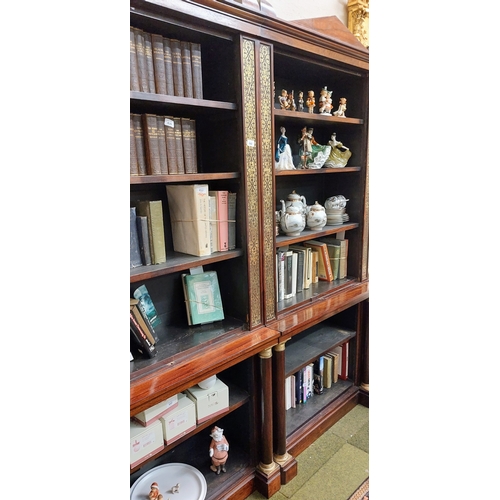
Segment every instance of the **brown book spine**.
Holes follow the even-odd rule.
[[[193,87],[192,62],[191,59],[191,46],[189,42],[181,41],[181,49],[182,69],[183,77],[184,97],[194,98]]]
[[[192,173],[197,173],[198,171],[197,149],[196,130],[196,122],[194,119],[190,119],[191,126],[190,131],[191,136],[192,158]]]
[[[134,129],[133,115],[131,113],[130,118],[130,175],[139,175],[138,163],[137,158],[137,153],[135,136]]]
[[[144,33],[141,29],[134,28],[135,36],[136,53],[137,57],[138,68],[138,72],[140,88],[140,92],[148,92],[149,90],[148,82],[147,65],[146,61],[145,46]]]
[[[166,84],[165,67],[163,43],[163,36],[156,34],[151,34],[152,43],[154,70],[155,83],[156,93],[161,94],[166,94]]]
[[[177,169],[177,174],[184,174],[185,172],[184,153],[183,148],[181,119],[174,117],[174,134],[176,147]]]
[[[147,174],[150,175],[161,175],[160,157],[159,148],[157,126],[157,116],[150,114],[143,114],[143,126],[145,143]]]
[[[140,91],[138,67],[136,48],[134,27],[130,27],[130,91]]]
[[[164,116],[157,116],[157,129],[159,150],[160,166],[161,174],[168,174],[168,167],[166,149],[166,142],[164,122]]]
[[[166,90],[166,95],[174,95],[174,82],[172,60],[172,52],[170,43],[170,39],[164,37],[163,40],[164,60],[165,68]]]
[[[149,92],[152,93],[156,93],[155,82],[154,66],[153,57],[152,43],[151,34],[145,32],[144,37],[144,42],[146,61],[148,82]]]
[[[182,65],[181,44],[179,40],[174,39],[170,39],[172,58],[173,77],[174,83],[174,96],[184,97],[184,89],[183,80]]]
[[[174,118],[170,116],[166,116],[164,121],[164,125],[166,141],[167,161],[169,174],[178,174],[177,164],[176,145],[174,126],[175,128]]]
[[[182,140],[184,157],[185,173],[196,173],[193,169],[192,144],[191,131],[191,124],[189,119],[185,118],[181,118]]]
[[[192,68],[193,90],[194,98],[203,99],[202,74],[201,48],[201,44],[197,43],[191,43],[191,60]]]
[[[137,114],[132,114],[132,118],[133,122],[136,150],[138,169],[138,175],[147,175],[146,156],[144,141],[144,135],[143,131],[141,115]]]

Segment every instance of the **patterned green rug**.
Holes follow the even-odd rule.
[[[358,488],[349,498],[348,500],[369,500],[369,478],[367,478]]]

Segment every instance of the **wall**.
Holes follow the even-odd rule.
[[[293,20],[332,16],[335,15],[347,26],[347,0],[314,0],[314,9],[309,9],[307,1],[289,0],[269,0],[276,13],[277,17],[288,21]]]

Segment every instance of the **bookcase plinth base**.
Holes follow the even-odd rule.
[[[259,464],[256,471],[255,483],[257,491],[267,498],[269,498],[275,494],[281,487],[281,468],[274,462],[270,466],[268,465]]]
[[[274,458],[275,462],[280,466],[281,476],[281,483],[282,485],[286,484],[292,480],[297,474],[298,470],[297,462],[295,458],[287,453],[282,456],[275,455]]]

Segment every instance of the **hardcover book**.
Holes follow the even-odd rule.
[[[210,215],[210,247],[211,253],[217,252],[218,236],[217,211],[216,199],[215,195],[214,197],[209,195]]]
[[[140,91],[139,77],[138,68],[136,48],[135,39],[135,35],[134,28],[130,26],[130,91]]]
[[[182,68],[182,64],[181,45],[179,40],[175,39],[170,39],[171,52],[172,60],[173,78],[174,86],[174,96],[184,97],[184,90]]]
[[[140,92],[149,92],[148,77],[146,60],[145,49],[144,33],[141,29],[133,28],[135,35],[135,41],[138,73],[140,88]]]
[[[173,245],[175,251],[197,256],[206,256],[211,254],[210,247],[210,226],[209,203],[209,189],[208,184],[190,184],[186,185],[170,185],[166,186],[172,231]]]
[[[174,96],[174,82],[173,77],[172,54],[170,42],[170,39],[163,37],[164,60],[165,68],[166,90],[166,94]]]
[[[177,169],[177,174],[184,174],[185,172],[184,151],[182,135],[182,128],[181,119],[177,117],[173,117],[174,125],[174,130],[175,146]]]
[[[136,343],[136,347],[140,350],[140,352],[152,358],[152,357],[156,356],[157,352],[155,345],[151,343],[147,336],[145,332],[140,326],[133,314],[130,310],[130,328],[132,337]]]
[[[325,237],[320,240],[323,241],[329,245],[336,245],[340,247],[339,256],[339,268],[338,279],[344,279],[347,275],[347,271],[348,243],[348,239],[333,238],[329,237]]]
[[[157,130],[159,151],[160,165],[160,170],[161,174],[165,175],[169,173],[168,170],[167,156],[166,145],[166,141],[164,121],[164,116],[157,116]]]
[[[313,382],[314,389],[314,393],[319,395],[323,394],[324,388],[324,357],[320,356],[313,364],[313,376],[314,384]]]
[[[152,264],[151,258],[149,238],[148,221],[146,216],[137,216],[136,218],[138,235],[139,237],[139,247],[142,261],[143,265],[147,266]]]
[[[332,270],[333,275],[333,279],[335,280],[339,279],[340,256],[340,245],[331,244],[327,243],[327,247],[330,257],[330,263]]]
[[[130,207],[130,268],[133,268],[142,266],[142,261],[140,253],[139,238],[137,229],[136,216],[136,207]]]
[[[161,324],[161,321],[159,317],[146,285],[141,285],[133,292],[134,299],[139,300],[137,305],[144,318],[151,326],[153,330]]]
[[[130,116],[130,175],[139,175],[138,161],[137,156],[137,152],[135,138],[133,118],[132,113]]]
[[[195,119],[181,118],[181,123],[182,139],[184,155],[185,173],[197,173],[197,163],[196,140],[196,128]]]
[[[236,200],[237,194],[230,192],[228,194],[228,249],[233,251],[236,247]]]
[[[156,93],[155,82],[154,67],[153,56],[152,41],[150,33],[144,32],[144,49],[146,60],[146,64],[148,83],[149,93]]]
[[[202,76],[201,46],[201,44],[197,43],[191,43],[191,56],[192,70],[193,88],[194,98],[199,99],[203,99]]]
[[[277,284],[278,288],[277,293],[278,302],[283,300],[285,295],[285,252],[281,250],[278,250],[277,255],[277,273],[278,275],[277,280]]]
[[[154,70],[155,83],[156,93],[161,94],[166,94],[166,87],[165,64],[164,58],[163,37],[157,34],[151,34],[152,43]]]
[[[228,232],[229,228],[228,223],[229,214],[228,207],[228,190],[215,190],[213,191],[209,191],[209,195],[215,197],[216,201],[216,219],[218,231],[217,251],[227,251],[229,246]]]
[[[331,388],[332,384],[332,378],[333,360],[332,356],[330,353],[326,353],[323,357],[324,363],[324,375],[323,384],[325,389],[327,389]]]
[[[150,175],[161,175],[161,167],[159,145],[157,115],[149,114],[142,115],[145,147],[147,174]]]
[[[208,271],[198,274],[182,274],[183,284],[188,315],[188,324],[193,325],[215,322],[224,319],[224,314],[222,302],[217,275],[216,271]]]
[[[333,273],[331,268],[330,259],[326,243],[322,242],[318,240],[309,240],[304,242],[304,246],[310,247],[318,251],[318,276],[319,280],[328,281],[330,282],[333,281]]]
[[[144,141],[144,137],[142,125],[142,119],[140,114],[131,114],[133,123],[135,142],[137,161],[138,175],[147,175],[146,157]]]
[[[190,43],[185,41],[181,41],[181,53],[182,65],[183,79],[184,97],[194,98],[193,85],[192,65],[191,56],[191,47]]]
[[[166,262],[166,251],[164,231],[163,212],[162,200],[153,200],[151,201],[143,200],[136,202],[137,210],[137,214],[140,216],[146,216],[148,221],[148,228],[150,245],[150,249],[152,264],[160,264]]]
[[[148,338],[151,344],[156,344],[155,333],[153,328],[148,321],[146,321],[140,310],[138,306],[139,301],[134,298],[130,298],[130,310],[137,322]]]
[[[168,169],[168,173],[174,175],[183,172],[179,172],[177,166],[176,142],[175,135],[175,130],[174,132],[175,125],[174,118],[170,116],[164,116],[164,125],[166,145],[167,159]]]

